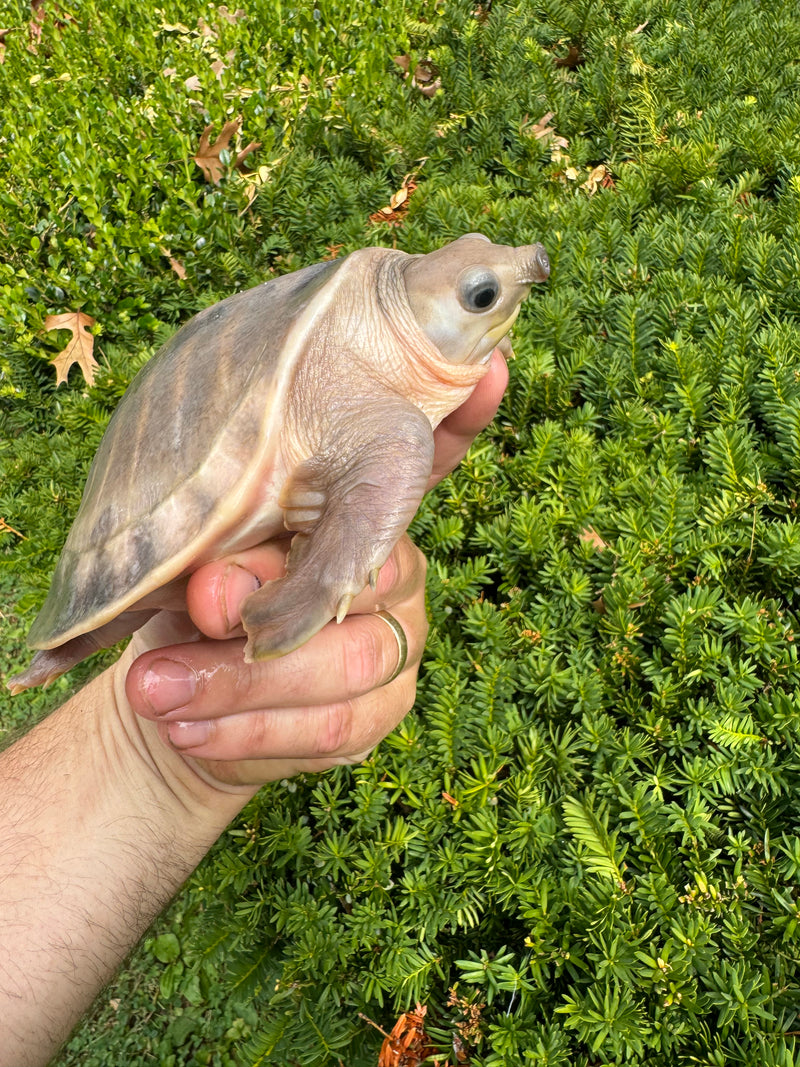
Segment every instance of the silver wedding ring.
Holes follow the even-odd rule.
[[[398,662],[393,674],[382,684],[387,685],[397,678],[406,666],[408,655],[408,642],[404,629],[397,619],[387,611],[383,610],[374,613],[376,617],[382,619],[389,627],[392,631],[396,639],[398,647]]]

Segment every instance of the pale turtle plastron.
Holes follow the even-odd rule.
[[[512,249],[471,233],[425,256],[373,247],[278,278],[208,308],[186,323],[138,374],[115,411],[91,468],[80,507],[68,536],[47,597],[27,639],[38,650],[28,668],[8,683],[13,692],[48,683],[94,652],[129,636],[162,607],[172,607],[188,576],[203,563],[289,532],[294,533],[285,576],[265,584],[244,602],[242,616],[248,639],[244,657],[251,661],[283,655],[305,642],[332,618],[343,618],[351,601],[373,579],[414,516],[432,471],[434,427],[465,400],[486,370],[493,348],[504,339],[533,283],[547,279],[550,264],[540,243]]]

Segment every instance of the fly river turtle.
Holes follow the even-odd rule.
[[[343,619],[352,598],[371,582],[415,514],[432,470],[434,427],[463,402],[486,371],[491,353],[509,330],[532,284],[547,279],[550,264],[540,243],[514,248],[494,244],[480,234],[469,234],[425,256],[372,247],[277,278],[211,306],[188,321],[137,375],[114,413],[91,468],[79,510],[62,551],[46,601],[27,638],[37,652],[28,668],[8,683],[14,692],[49,682],[93,652],[131,634],[164,605],[174,602],[176,589],[200,564],[289,532],[294,533],[285,574],[249,595],[242,609],[248,661],[283,655],[305,642],[333,617]]]

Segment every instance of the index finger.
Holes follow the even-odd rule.
[[[206,564],[190,577],[186,592],[187,609],[194,624],[205,636],[220,640],[244,635],[241,623],[241,602],[250,594],[266,582],[283,575],[288,541],[267,543]],[[419,583],[425,564],[424,557],[405,534],[399,541],[379,573],[375,591],[368,587],[354,599],[349,614],[374,611],[391,606],[392,602],[404,600]]]

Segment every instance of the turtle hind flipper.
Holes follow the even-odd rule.
[[[81,635],[54,649],[37,651],[27,668],[20,673],[11,677],[6,684],[12,695],[17,695],[28,689],[40,686],[47,686],[98,649],[90,640],[89,635]]]
[[[157,609],[126,612],[102,626],[88,633],[77,636],[54,648],[36,651],[28,667],[20,673],[11,677],[6,684],[12,695],[16,695],[28,689],[40,686],[45,687],[97,651],[113,646],[136,631],[156,613]]]

